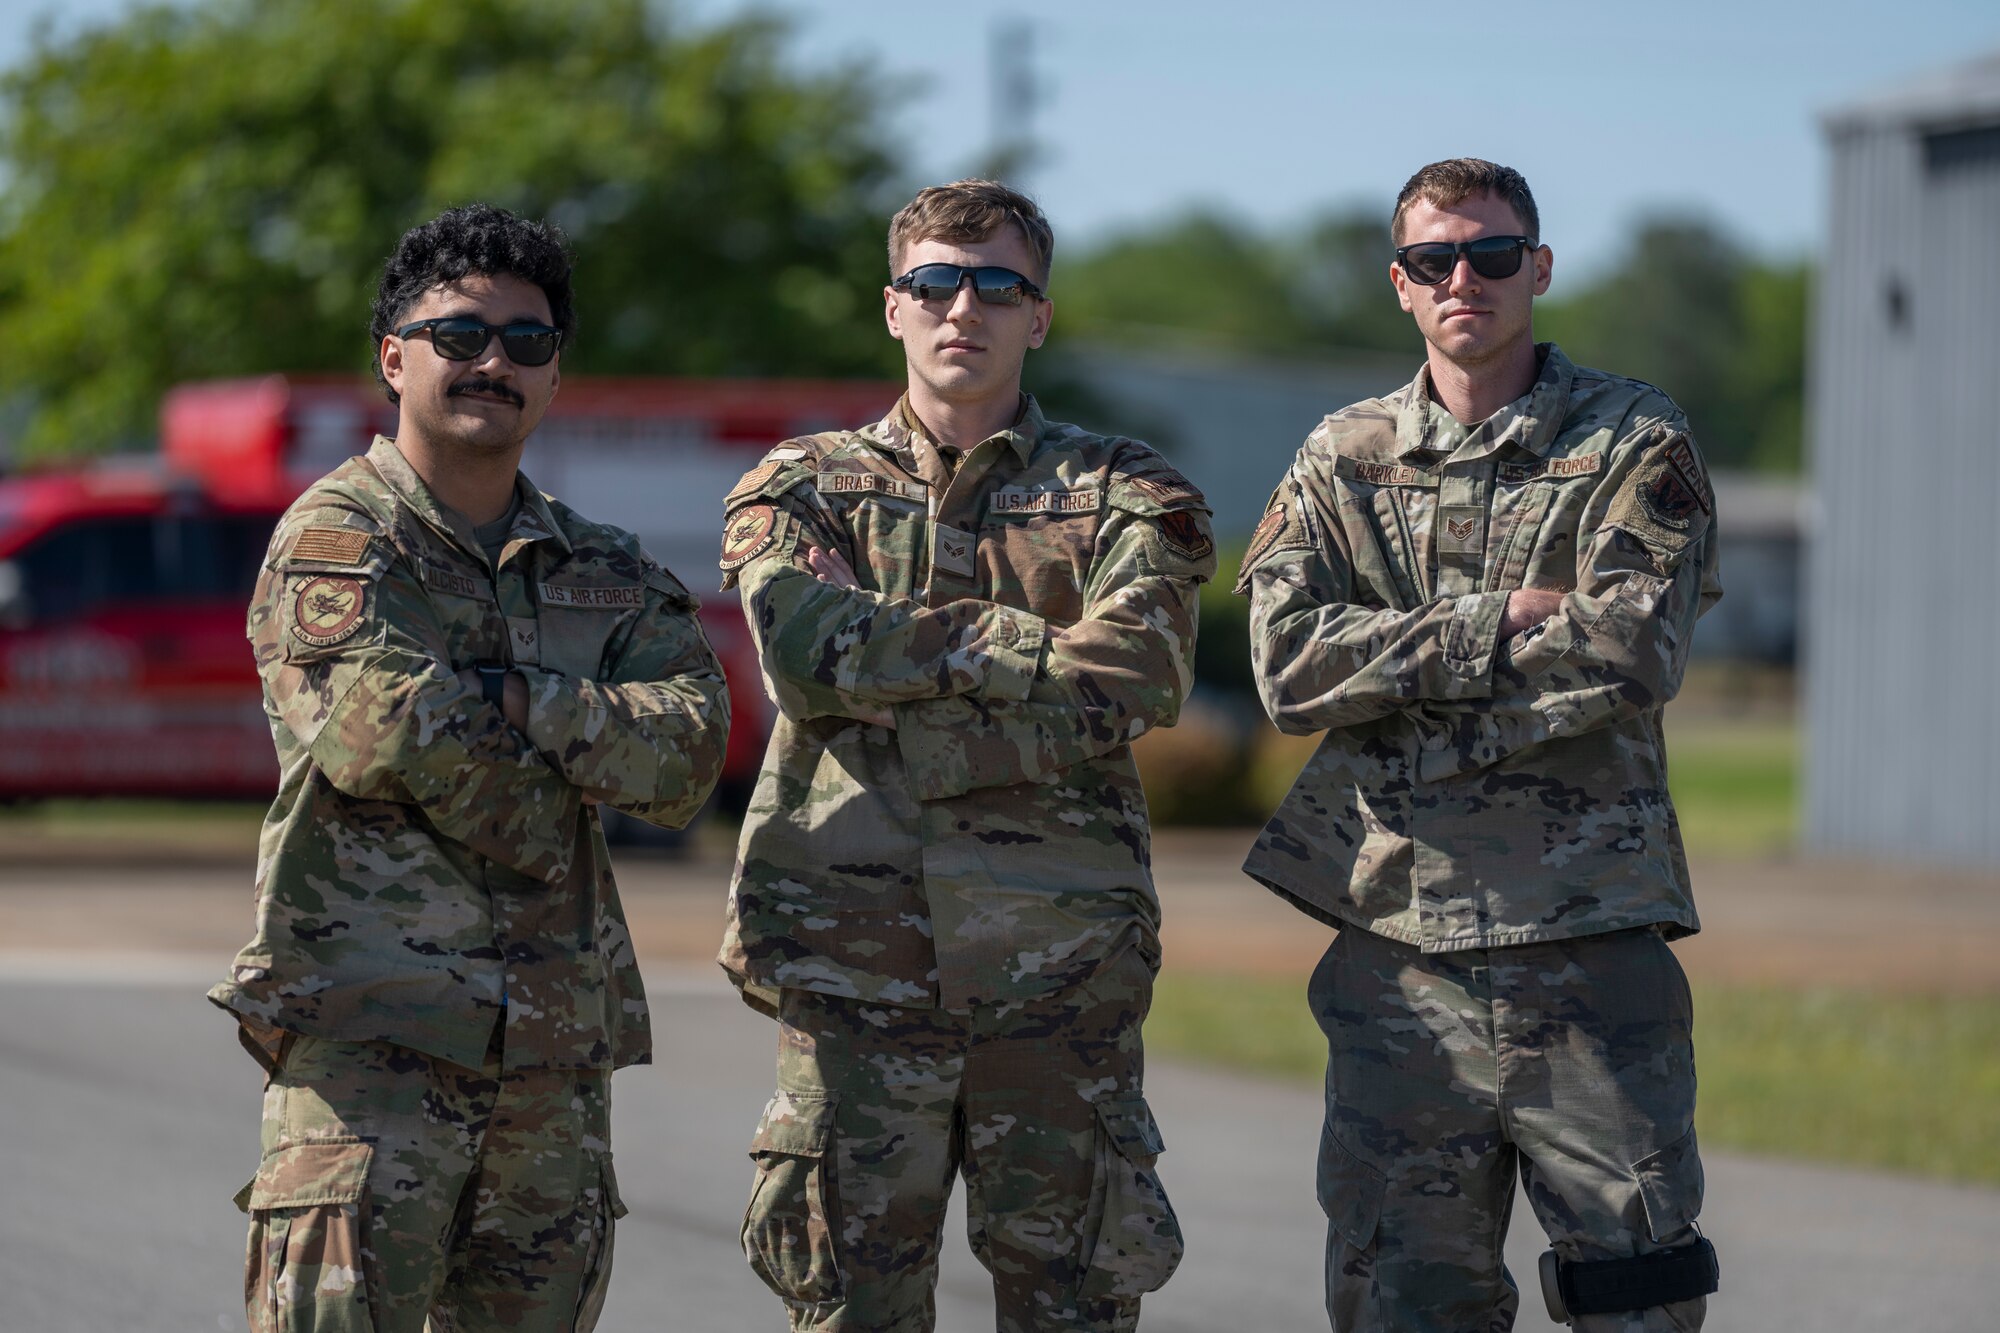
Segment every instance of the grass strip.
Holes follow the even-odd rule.
[[[1698,1129],[1705,1145],[1852,1165],[1886,1168],[1957,1181],[2000,1184],[2000,997],[1911,997],[1847,991],[1697,984]],[[1170,973],[1162,976],[1145,1035],[1150,1053],[1314,1085],[1323,1077],[1325,1042],[1306,1008],[1304,980]]]

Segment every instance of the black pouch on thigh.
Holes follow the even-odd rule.
[[[255,1177],[236,1197],[237,1205],[253,1217],[244,1284],[251,1333],[281,1333],[295,1329],[326,1333],[374,1333],[364,1256],[368,1211],[367,1184],[374,1148],[357,1138],[295,1142],[266,1154]]]
[[[781,1298],[794,1305],[816,1305],[841,1300],[844,1288],[835,1245],[838,1223],[834,1154],[834,1115],[836,1100],[832,1095],[781,1092],[768,1103],[749,1152],[758,1169],[740,1236],[745,1254],[754,1271]]]
[[[1099,1124],[1093,1214],[1099,1219],[1080,1293],[1085,1299],[1131,1300],[1161,1287],[1174,1272],[1184,1253],[1184,1240],[1176,1216],[1155,1170],[1156,1159],[1164,1149],[1158,1127],[1142,1094],[1100,1097],[1095,1103]]]

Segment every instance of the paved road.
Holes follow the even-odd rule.
[[[257,1076],[221,1017],[198,998],[212,966],[165,954],[84,958],[45,950],[0,955],[0,1333],[185,1333],[242,1327],[238,1300],[243,1224],[227,1198],[256,1165]],[[617,1076],[615,1118],[620,1177],[633,1213],[622,1226],[605,1333],[726,1333],[783,1327],[777,1308],[742,1263],[734,1237],[749,1178],[743,1146],[769,1088],[772,1031],[706,969],[654,968],[662,1064]],[[1711,1154],[1708,1225],[1726,1266],[1710,1329],[1926,1333],[1992,1328],[2000,1299],[2000,1192]],[[1165,1174],[1190,1238],[1190,1255],[1172,1284],[1145,1306],[1148,1333],[1323,1330],[1318,1288],[1320,1218],[1311,1200],[1310,1158],[1320,1112],[1311,1093],[1160,1064],[1150,1089],[1169,1143]],[[954,1219],[940,1295],[942,1333],[990,1329],[984,1281]],[[1509,1254],[1516,1274],[1531,1275],[1539,1243],[1524,1205]],[[1517,1327],[1539,1333],[1549,1328],[1531,1294]]]

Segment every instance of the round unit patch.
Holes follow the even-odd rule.
[[[1187,559],[1196,561],[1204,559],[1213,552],[1213,544],[1194,515],[1187,510],[1174,510],[1159,516],[1159,526],[1168,548]]]
[[[769,503],[758,503],[745,506],[733,512],[727,519],[720,554],[720,567],[726,571],[734,570],[765,550],[771,544],[776,528],[776,512]]]
[[[1286,503],[1282,498],[1275,501],[1254,532],[1242,564],[1245,570],[1251,569],[1278,537],[1287,521]]]
[[[296,590],[292,631],[299,640],[316,647],[330,646],[350,637],[359,627],[365,599],[365,587],[359,579],[338,575],[323,575],[309,578]]]

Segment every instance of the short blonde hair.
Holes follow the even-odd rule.
[[[1391,224],[1392,245],[1403,244],[1403,221],[1410,206],[1419,198],[1439,209],[1450,208],[1477,194],[1490,193],[1502,199],[1514,210],[1530,240],[1539,241],[1539,212],[1527,183],[1519,171],[1477,158],[1461,158],[1438,161],[1422,167],[1405,183],[1397,198]]]
[[[1039,271],[1030,275],[1040,286],[1047,287],[1053,251],[1053,235],[1049,223],[1037,204],[1025,195],[993,180],[971,178],[923,189],[893,217],[888,234],[888,257],[892,278],[907,246],[931,239],[960,244],[984,242],[1010,222],[1019,228]]]

